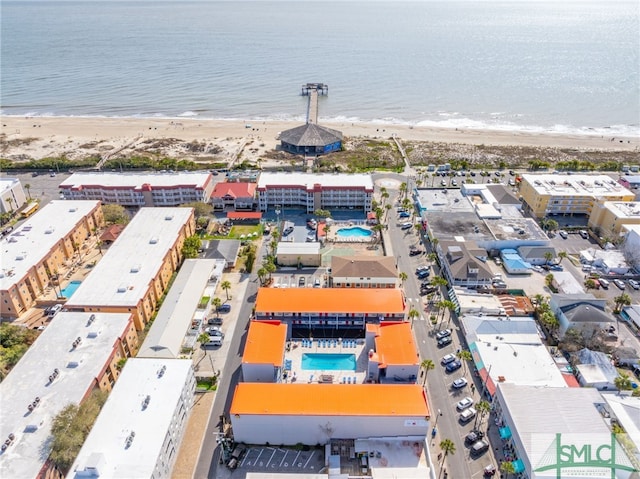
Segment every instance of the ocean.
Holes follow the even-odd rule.
[[[299,94],[303,83],[321,82],[329,85],[329,94],[319,102],[320,122],[395,123],[458,128],[478,128],[614,135],[640,135],[640,8],[637,1],[527,1],[461,0],[385,1],[247,0],[225,1],[104,1],[10,0],[2,2],[0,106],[2,115],[37,116],[182,117],[255,120],[304,118],[307,100]]]

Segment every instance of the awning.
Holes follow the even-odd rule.
[[[512,433],[509,427],[507,426],[506,426],[499,429],[500,437],[505,440],[510,438],[512,437]]]
[[[512,461],[512,465],[514,466],[514,472],[516,473],[520,473],[525,471],[525,467],[524,464],[521,459],[516,459],[518,460]]]

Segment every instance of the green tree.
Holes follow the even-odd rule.
[[[443,454],[442,462],[440,467],[439,478],[443,472],[446,459],[448,455],[454,455],[456,451],[456,447],[454,442],[448,438],[444,439],[440,442],[440,449],[442,450]]]
[[[314,211],[314,215],[321,218],[328,218],[331,216],[331,212],[328,210],[320,209],[318,209]]]
[[[212,301],[212,305],[213,304],[215,308],[216,316],[219,317],[219,308],[222,304],[222,300],[220,298],[216,297],[214,297]]]
[[[192,235],[194,236],[187,237],[184,242],[182,248],[182,254],[184,258],[197,258],[200,249],[202,244],[200,237],[196,235]]]
[[[544,253],[544,257],[546,261],[547,264],[549,264],[553,258],[555,256],[549,251],[548,251]]]
[[[264,267],[260,267],[262,268],[258,269],[257,274],[261,285],[264,285],[264,280],[268,273],[266,269]]]
[[[456,353],[456,357],[463,363],[465,370],[467,369],[467,362],[472,360],[473,358],[471,352],[467,350],[461,350]]]
[[[407,273],[403,272],[400,272],[399,274],[399,278],[402,284],[404,285],[405,281],[409,278],[408,277]]]
[[[412,324],[416,318],[420,316],[420,313],[416,309],[412,307],[408,313],[408,316]]]
[[[590,278],[589,278],[584,281],[584,285],[587,290],[592,289],[596,289],[596,284],[594,279]]]
[[[400,185],[399,189],[400,193],[401,196],[404,197],[406,196],[408,190],[406,182],[402,182]]]
[[[425,385],[427,380],[427,376],[429,371],[434,369],[435,367],[435,363],[430,359],[424,359],[420,364],[421,367],[424,371],[424,378],[423,385]]]
[[[619,376],[615,378],[614,383],[616,387],[620,392],[633,389],[632,388],[632,382],[628,374],[620,374]]]
[[[491,406],[489,402],[485,400],[481,400],[476,403],[475,408],[479,415],[477,416],[476,421],[477,419],[476,428],[481,430],[483,420],[486,415],[490,412]]]
[[[272,273],[274,273],[277,269],[275,265],[272,261],[270,261],[266,263],[265,262],[264,267],[265,269],[269,275],[269,281],[271,281],[272,277]]]
[[[194,214],[195,218],[206,217],[211,216],[213,210],[213,206],[209,203],[206,203],[197,201],[197,202],[184,203],[179,207],[186,207],[194,209]]]
[[[206,333],[202,333],[198,336],[197,340],[203,347],[209,340],[209,335]]]
[[[632,301],[630,296],[626,293],[622,293],[621,295],[617,296],[614,298],[614,302],[615,306],[614,313],[620,313],[621,310],[623,306],[627,306],[631,304]]]
[[[545,276],[545,285],[549,288],[551,289],[554,281],[554,275],[550,273]]]
[[[561,252],[558,252],[558,258],[562,261],[567,258],[568,258],[568,256],[567,252],[563,251],[559,251]]]
[[[32,199],[30,193],[31,185],[28,183],[27,182],[24,186],[24,187],[27,191],[28,197],[30,201]]]
[[[221,282],[220,287],[225,291],[226,295],[226,299],[229,300],[229,294],[228,292],[231,288],[232,287],[230,282],[226,280]]]
[[[123,225],[128,223],[130,219],[125,208],[123,206],[114,204],[105,204],[101,206],[104,219],[106,224],[121,224]]]

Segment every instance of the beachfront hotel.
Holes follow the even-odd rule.
[[[173,274],[182,263],[182,247],[185,239],[194,234],[195,228],[194,212],[192,208],[141,208],[103,257],[65,305],[66,309],[72,311],[103,312],[127,312],[132,313],[137,330],[142,330],[150,319],[165,291]]]
[[[124,206],[133,206],[142,207],[175,206],[192,202],[209,202],[214,188],[213,176],[209,172],[147,173],[143,174],[133,173],[116,173],[112,172],[102,173],[81,172],[73,174],[59,185],[61,193],[66,200],[99,200],[104,204],[118,204]]]
[[[128,360],[119,379],[105,404],[70,470],[68,478],[75,479],[86,478],[117,479],[142,478],[170,479],[193,404],[196,381],[191,360],[134,358]]]
[[[50,202],[28,219],[18,228],[12,231],[1,239],[2,266],[0,272],[0,315],[4,318],[17,318],[35,305],[37,299],[43,295],[51,286],[52,277],[71,263],[87,238],[104,222],[99,201],[57,201]]]
[[[282,208],[304,208],[308,214],[320,209],[328,210],[337,209],[352,209],[367,212],[371,211],[374,187],[371,176],[367,174],[324,174],[264,172],[259,177],[257,189],[259,211]]]
[[[340,337],[345,330],[363,331],[367,322],[394,321],[403,321],[405,317],[405,300],[401,289],[390,288],[378,289],[373,295],[369,289],[333,288],[271,288],[263,287],[258,290],[255,307],[255,320],[276,320],[290,324],[289,337],[309,337],[309,333],[315,330],[333,330],[336,337]]]
[[[594,204],[589,218],[588,225],[598,236],[606,236],[610,237],[620,235],[624,233],[629,225],[640,225],[640,202],[635,201],[631,202],[622,202],[607,201]]]
[[[520,186],[520,194],[523,200],[525,209],[538,219],[546,216],[579,214],[590,215],[594,205],[598,201],[634,201],[636,195],[606,175],[529,174],[523,174]]]
[[[2,177],[4,178],[0,178],[0,213],[11,213],[17,211],[26,203],[27,199],[25,195],[24,190],[19,179]]]
[[[0,478],[28,478],[45,477],[49,467],[47,460],[50,451],[52,421],[60,411],[70,404],[81,404],[95,388],[110,392],[119,374],[118,361],[134,354],[138,339],[131,314],[75,313],[62,311],[56,316],[0,384],[0,442],[10,441],[0,456]]]

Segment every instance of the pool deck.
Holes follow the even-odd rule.
[[[327,236],[327,240],[335,243],[339,243],[343,242],[348,243],[372,243],[377,241],[377,235],[366,222],[353,222],[346,222],[348,223],[339,222],[335,222],[330,225],[329,232]],[[367,236],[359,235],[338,235],[337,232],[342,229],[348,229],[350,228],[356,228],[368,231],[372,234]]]
[[[291,360],[291,369],[288,373],[288,377],[282,381],[284,382],[320,383],[361,384],[365,382],[367,374],[368,355],[366,351],[363,339],[354,340],[350,339],[342,341],[334,340],[326,340],[327,346],[320,345],[318,340],[314,339],[312,347],[304,346],[302,340],[294,339],[290,341],[290,348],[285,353],[285,364]],[[306,353],[339,354],[354,354],[356,358],[356,371],[344,370],[302,370],[302,355]],[[355,346],[347,346],[355,342]]]

